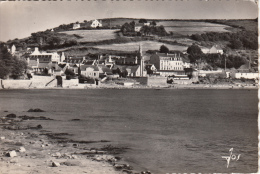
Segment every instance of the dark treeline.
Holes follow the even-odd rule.
[[[241,66],[247,63],[247,59],[240,56],[232,55],[228,55],[222,54],[224,55],[218,54],[205,54],[201,51],[200,47],[195,44],[189,47],[188,46],[187,53],[189,54],[188,57],[191,63],[202,63],[200,62],[206,63],[208,64],[207,69],[207,70],[211,70],[219,68],[225,68],[225,60],[226,62],[226,68],[234,68],[238,69]]]
[[[199,56],[195,57],[193,55],[189,55],[190,62],[197,63],[206,63],[209,65],[205,67],[204,66],[204,70],[214,70],[218,68],[225,68],[225,60],[226,62],[226,68],[233,68],[237,69],[241,67],[243,65],[247,63],[247,60],[244,58],[240,56],[230,55],[229,56],[217,54],[202,54],[198,57]]]
[[[193,40],[200,41],[213,41],[211,42],[220,41],[229,41],[229,42],[228,46],[233,49],[242,49],[240,48],[254,49],[254,50],[258,49],[258,34],[257,32],[245,31],[241,31],[236,33],[227,32],[223,33],[213,32],[209,32],[201,34],[195,34],[191,35],[191,37]]]
[[[78,38],[77,34],[76,36],[72,36],[62,33],[50,32],[52,31],[47,30],[45,31],[35,33],[31,33],[31,36],[27,38],[23,39],[16,39],[7,41],[6,44],[10,46],[15,45],[18,51],[25,50],[26,50],[27,47],[38,47],[42,49],[48,49],[59,48],[68,47],[76,45],[78,45],[76,38]]]

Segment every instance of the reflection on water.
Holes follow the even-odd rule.
[[[145,90],[120,90],[108,89],[106,90],[16,90],[0,91],[0,104],[1,114],[4,115],[4,109],[15,113],[22,114],[30,108],[40,108],[47,111],[43,113],[25,113],[28,115],[37,114],[55,119],[57,121],[42,121],[43,127],[56,133],[65,132],[73,134],[73,139],[82,140],[110,140],[109,144],[120,146],[130,147],[129,151],[123,154],[125,160],[132,165],[138,170],[143,170],[147,169],[155,173],[194,172],[241,172],[251,173],[257,171],[257,160],[258,144],[257,116],[258,112],[257,107],[257,90],[151,90],[153,89]],[[228,162],[220,156],[228,156],[230,147],[234,149],[234,153],[241,154],[239,161],[230,161],[229,169],[226,166]],[[74,118],[81,119],[80,122],[69,121]],[[103,146],[103,144],[89,145],[92,146]]]

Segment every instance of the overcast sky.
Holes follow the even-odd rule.
[[[160,19],[248,19],[256,18],[258,15],[258,5],[252,0],[152,0],[132,0],[112,0],[70,1],[64,0],[66,1],[30,1],[0,2],[0,41],[5,41],[16,38],[23,38],[29,36],[32,32],[43,31],[63,24],[67,24],[78,21],[88,20],[101,18],[116,17],[143,18]]]

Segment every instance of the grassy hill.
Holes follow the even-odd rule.
[[[110,30],[106,29],[76,30],[72,30],[73,23],[69,24],[65,24],[55,27],[54,31],[48,30],[41,32],[33,33],[30,37],[22,39],[8,40],[7,45],[15,44],[18,50],[24,50],[28,47],[38,46],[41,50],[54,51],[83,49],[85,48],[89,50],[90,48],[101,51],[108,50],[104,52],[109,52],[112,50],[120,52],[133,52],[136,44],[137,46],[141,41],[145,49],[149,49],[150,46],[153,50],[159,49],[159,46],[166,43],[170,49],[184,50],[195,41],[188,37],[192,34],[199,34],[207,32],[217,32],[221,33],[226,32],[235,32],[243,30],[253,31],[257,30],[258,24],[257,20],[186,20],[164,19],[147,19],[148,23],[154,21],[159,25],[164,25],[167,32],[172,34],[167,36],[158,38],[154,40],[144,37],[127,37],[120,35],[119,30],[123,24],[132,22],[139,23],[140,19],[134,18],[105,18],[98,20],[102,20],[102,23],[105,28],[119,28]],[[223,44],[223,46],[227,46],[227,42],[217,41],[219,42],[207,42],[203,41],[204,45]],[[156,44],[151,44],[152,40]],[[200,45],[200,42],[196,42]]]

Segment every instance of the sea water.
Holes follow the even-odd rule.
[[[199,172],[207,173],[218,172],[228,172],[250,173],[257,172],[258,148],[258,129],[257,125],[258,111],[258,103],[257,90],[234,90],[198,89],[194,90],[182,89],[171,90],[165,89],[158,90],[152,89],[96,89],[74,90],[0,90],[0,115],[6,115],[6,111],[21,115],[47,116],[55,121],[37,121],[47,130],[57,133],[69,133],[73,135],[68,137],[75,140],[96,141],[106,140],[111,142],[89,144],[90,147],[101,147],[108,144],[117,147],[125,147],[130,148],[122,154],[123,160],[127,162],[137,170],[149,170],[154,173]],[[39,108],[47,111],[40,113],[31,113],[25,112],[31,108]],[[232,148],[232,158],[227,168],[227,161],[224,157],[228,157]],[[71,121],[71,119],[80,119],[80,121]]]

